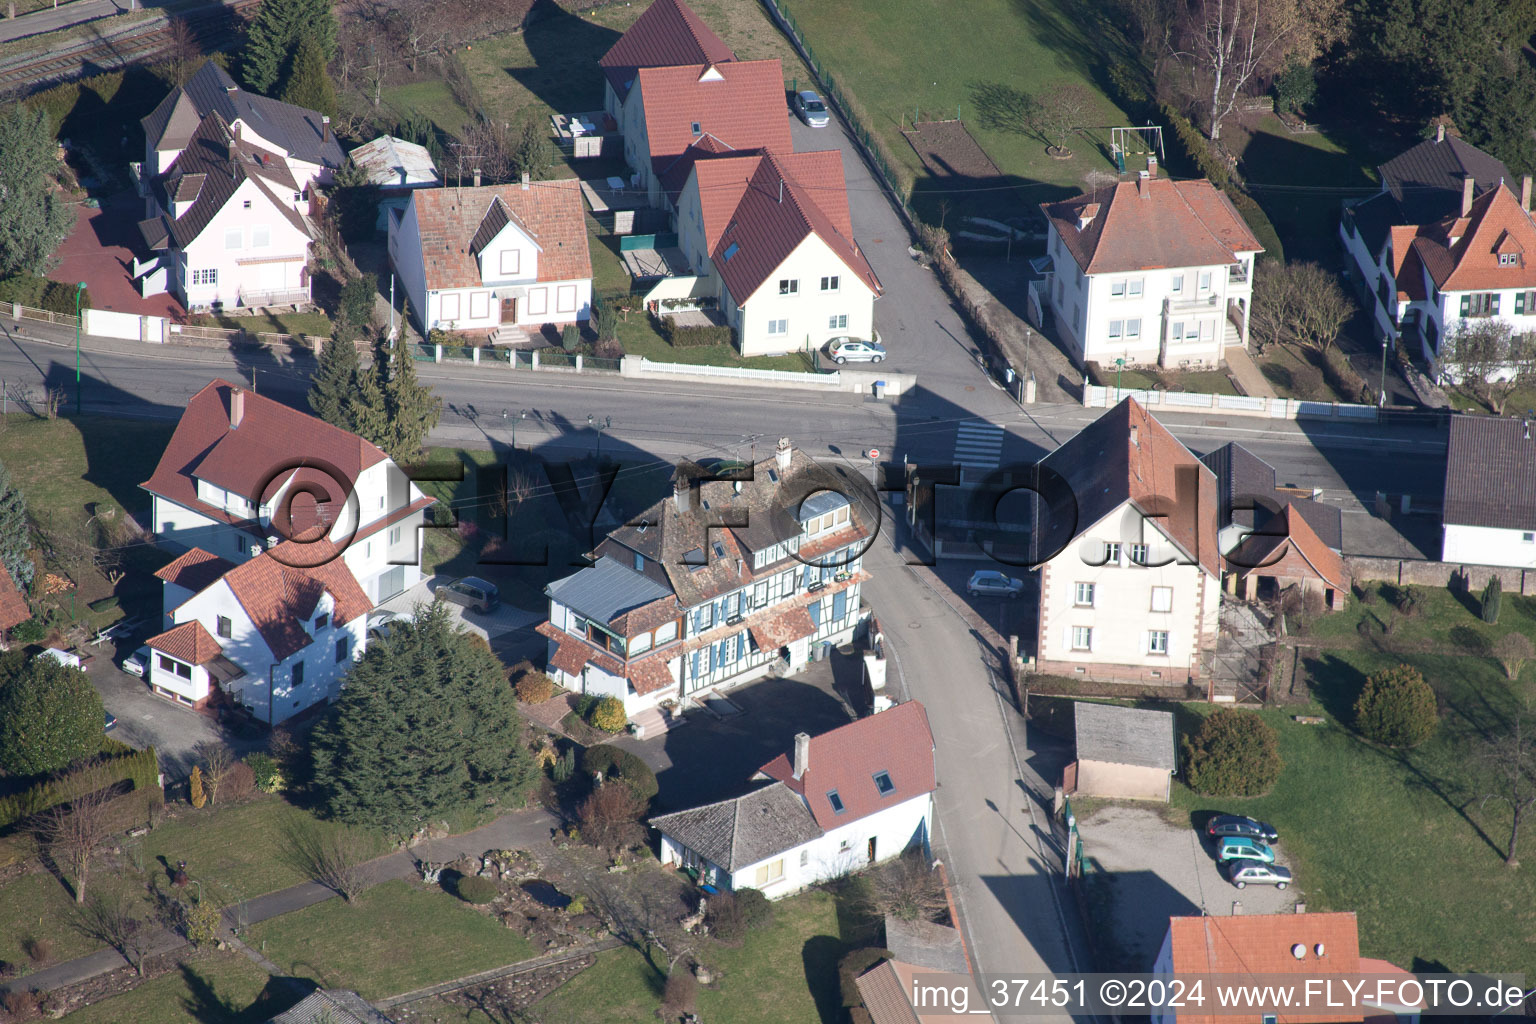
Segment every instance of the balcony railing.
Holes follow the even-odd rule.
[[[254,307],[305,304],[311,301],[310,289],[303,289],[260,291],[247,291],[242,289],[238,295],[239,306]]]
[[[1229,267],[1229,283],[1242,284],[1246,284],[1249,279],[1249,274],[1247,268],[1244,264],[1236,264]]]

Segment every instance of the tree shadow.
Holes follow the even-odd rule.
[[[1320,657],[1304,657],[1303,663],[1314,697],[1335,720],[1341,722],[1352,722],[1354,718],[1354,707],[1364,687],[1366,675],[1357,668],[1336,655],[1325,654]]]
[[[1039,103],[1025,90],[999,82],[979,81],[967,85],[971,106],[977,111],[978,123],[983,129],[1027,136],[1047,145],[1051,140],[1040,131],[1034,115]]]
[[[594,74],[594,64],[620,39],[621,33],[583,18],[551,0],[537,0],[527,18],[523,39],[533,60],[532,67],[505,67],[505,72],[541,101],[558,111],[572,113],[602,109],[604,100],[601,72]]]
[[[818,1014],[823,1024],[841,1024],[847,1018],[843,1004],[838,966],[841,959],[852,948],[847,942],[831,936],[815,936],[806,941],[802,949],[802,958],[806,981],[815,1002]]]

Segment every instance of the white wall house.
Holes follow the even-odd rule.
[[[416,190],[402,213],[390,215],[389,253],[414,313],[424,330],[489,332],[496,338],[503,327],[510,331],[589,320],[591,311],[591,267],[579,180],[573,178],[511,185]]]
[[[550,616],[537,630],[550,641],[548,671],[560,684],[583,693],[619,697],[631,715],[664,702],[680,702],[776,673],[793,673],[811,660],[816,644],[847,642],[867,613],[861,608],[862,556],[871,528],[846,493],[849,484],[782,441],[775,457],[758,463],[751,479],[690,481],[680,477],[673,500],[663,501],[604,539],[593,553],[595,565],[549,585]],[[742,527],[707,526],[737,513]]]
[[[914,847],[928,849],[932,826],[932,794],[935,784],[932,737],[923,705],[910,701],[816,737],[798,734],[793,755],[777,757],[758,774],[772,782],[741,797],[653,818],[649,823],[661,833],[660,861],[695,873],[699,881],[724,889],[754,888],[775,900],[812,885],[895,857]]]
[[[1050,309],[1074,359],[1110,365],[1123,358],[1128,365],[1154,365],[1172,368],[1220,364],[1226,346],[1247,344],[1254,260],[1262,248],[1228,199],[1208,181],[1174,181],[1144,174],[1138,179],[1061,202],[1041,204],[1047,218],[1049,271],[1035,293]]]
[[[215,380],[191,399],[153,476],[143,486],[152,496],[153,531],[159,543],[177,551],[198,548],[230,564],[239,564],[288,539],[299,539],[318,552],[320,543],[330,544],[374,605],[420,582],[420,534],[426,507],[432,503],[379,448],[343,430],[222,380]],[[168,592],[167,601],[191,595]]]
[[[1442,517],[1443,525],[1442,560],[1453,564],[1536,568],[1536,424],[1517,418],[1458,416],[1451,419]]]
[[[1202,655],[1216,644],[1221,584],[1215,475],[1136,402],[1128,398],[1044,459],[1041,465],[1062,475],[1076,497],[1075,523],[1042,523],[1043,536],[1059,536],[1066,545],[1041,566],[1036,671],[1093,678],[1124,678],[1177,686],[1203,676]]]

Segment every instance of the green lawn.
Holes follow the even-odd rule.
[[[267,997],[265,990],[273,979],[241,953],[206,950],[196,953],[167,974],[147,981],[130,991],[83,1008],[62,1018],[70,1024],[258,1024],[294,1004],[294,994],[279,991]]]
[[[353,905],[336,898],[252,927],[245,940],[293,976],[312,978],[324,987],[350,988],[368,999],[381,998],[530,958],[536,954],[527,940],[442,890],[397,880],[381,884],[362,894]]]
[[[1330,385],[1326,376],[1322,376],[1319,390],[1316,394],[1300,395],[1293,384],[1292,371],[1301,366],[1316,366],[1306,356],[1286,345],[1271,345],[1262,355],[1254,355],[1254,362],[1279,397],[1328,402],[1355,402],[1354,396],[1340,396]]]
[[[72,896],[59,880],[47,872],[33,872],[11,880],[0,887],[0,920],[6,923],[0,930],[0,960],[8,961],[30,971],[42,965],[30,962],[23,946],[30,939],[44,939],[51,948],[51,962],[60,962],[84,955],[101,947],[101,943],[82,934],[72,923],[75,909]]]
[[[456,135],[470,119],[470,114],[458,102],[445,82],[437,79],[384,88],[381,94],[384,103],[401,112],[415,112],[421,114],[445,134]]]
[[[1536,601],[1505,596],[1500,627],[1488,627],[1457,597],[1442,589],[1422,588],[1424,611],[1383,636],[1378,625],[1362,638],[1354,624],[1387,616],[1383,597],[1324,617],[1311,636],[1339,646],[1307,652],[1303,659],[1320,707],[1262,712],[1278,731],[1285,769],[1271,795],[1250,800],[1205,798],[1176,785],[1173,806],[1187,812],[1219,810],[1253,815],[1277,826],[1286,855],[1296,863],[1299,888],[1312,909],[1354,910],[1359,916],[1362,954],[1388,959],[1408,969],[1536,971],[1536,877],[1503,865],[1509,825],[1508,805],[1481,802],[1484,790],[1472,763],[1484,733],[1502,730],[1515,700],[1501,667],[1480,652],[1482,644],[1510,629],[1536,636]],[[1404,661],[1420,669],[1439,695],[1445,711],[1438,736],[1413,751],[1388,751],[1361,740],[1348,726],[1354,701],[1367,674]],[[1292,712],[1325,713],[1327,725],[1300,725],[1291,720]],[[1189,705],[1195,715],[1209,712],[1205,705]]]
[[[840,1018],[836,961],[849,949],[840,934],[838,910],[831,895],[812,891],[775,904],[773,925],[752,932],[740,947],[732,949],[710,944],[704,960],[721,976],[717,986],[699,991],[697,1006],[701,1019],[739,1024],[815,1024]],[[644,1024],[655,1020],[663,980],[639,952],[626,947],[600,953],[596,964],[535,1005],[534,1011],[542,1024]]]

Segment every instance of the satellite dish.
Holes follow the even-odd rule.
[[[1305,944],[1295,943],[1291,949],[1292,954],[1296,960],[1304,960],[1306,952]]]
[[[1325,956],[1325,947],[1323,943],[1320,942],[1315,945],[1314,950],[1315,954],[1319,959]]]

